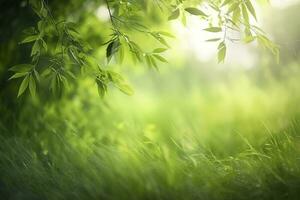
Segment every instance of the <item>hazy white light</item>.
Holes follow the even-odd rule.
[[[98,19],[102,21],[108,21],[110,16],[109,17],[109,13],[108,10],[106,6],[100,6],[96,11],[96,13],[95,13]]]
[[[210,45],[206,44],[205,40],[210,38],[209,37],[209,33],[201,30],[205,28],[205,24],[201,22],[201,20],[194,18],[189,18],[187,24],[186,28],[179,22],[175,22],[171,25],[173,25],[174,32],[179,41],[178,50],[182,52],[186,52],[188,55],[193,54],[198,59],[204,61],[210,60],[214,55],[216,47],[214,45]]]
[[[295,4],[300,3],[300,0],[271,0],[271,5],[275,7],[282,8],[283,8],[294,5]]]
[[[217,60],[217,50],[218,42],[207,42],[206,40],[214,38],[223,38],[225,34],[221,33],[213,33],[202,30],[208,27],[207,23],[202,21],[195,17],[189,17],[186,28],[180,22],[176,22],[172,23],[174,32],[178,39],[177,51],[184,52],[189,56],[195,57],[198,61],[206,61]],[[248,45],[233,43],[227,40],[227,49],[226,64],[239,64],[247,68],[253,67],[256,61],[255,54],[251,53]],[[228,31],[228,35],[233,38],[240,38],[239,34]]]

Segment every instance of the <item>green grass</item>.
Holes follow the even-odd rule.
[[[289,76],[282,78],[275,78],[266,73],[261,77],[256,74],[226,72],[207,74],[208,72],[187,71],[179,69],[172,73],[165,73],[154,75],[131,76],[137,92],[133,97],[127,97],[115,91],[108,96],[104,103],[98,98],[89,81],[82,81],[76,94],[51,104],[44,104],[38,101],[28,101],[19,114],[10,114],[10,110],[4,107],[0,108],[3,115],[0,122],[0,189],[1,199],[98,199],[133,200],[150,199],[183,200],[198,199],[202,200],[243,199],[300,199],[300,111],[299,104],[300,96],[298,80],[299,70],[285,72]]]

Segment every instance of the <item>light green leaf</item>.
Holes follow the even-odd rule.
[[[34,70],[34,74],[38,82],[40,82],[40,76],[37,70],[34,69],[33,72]]]
[[[168,18],[168,20],[173,20],[178,18],[180,14],[180,12],[178,8],[174,10]]]
[[[149,68],[153,67],[152,66],[152,63],[149,55],[147,55],[145,56],[146,62]]]
[[[233,1],[231,0],[224,0],[224,1],[221,6],[224,6],[230,3],[231,2]]]
[[[29,43],[37,40],[39,36],[37,35],[33,35],[29,36],[23,39],[20,43],[21,44],[25,43]]]
[[[193,15],[202,16],[207,16],[204,12],[196,8],[190,7],[186,8],[185,7],[185,11],[186,11]]]
[[[163,57],[159,55],[156,54],[152,56],[154,56],[154,57],[162,62],[168,63],[168,61]]]
[[[232,20],[235,26],[236,24],[236,27],[239,23],[240,18],[241,14],[241,10],[238,6],[233,12],[232,16]]]
[[[181,19],[182,24],[185,26],[187,25],[187,21],[186,16],[183,12],[182,14]]]
[[[9,69],[10,71],[19,72],[27,72],[31,71],[34,66],[35,65],[27,64],[18,64],[20,65],[16,65],[12,67]]]
[[[32,75],[31,75],[29,79],[29,86],[30,94],[33,96],[37,95],[36,94],[36,83]]]
[[[247,26],[249,25],[249,17],[247,9],[245,5],[246,4],[242,4],[241,8],[242,6],[242,13],[244,21]]]
[[[221,38],[214,38],[206,40],[206,42],[213,42],[221,40]]]
[[[154,53],[161,53],[167,51],[165,50],[169,50],[165,48],[156,48],[158,49],[154,49],[153,52]]]
[[[133,95],[134,93],[133,89],[130,87],[130,85],[124,83],[120,84],[122,83],[117,83],[116,86],[119,90],[128,95]]]
[[[204,31],[213,32],[222,32],[222,28],[220,27],[210,27],[203,30],[206,30]]]
[[[256,20],[257,20],[256,13],[254,8],[250,0],[246,0],[245,3],[247,8],[251,14],[255,19]]]
[[[153,57],[154,56],[150,56],[150,60],[155,69],[158,70],[158,67],[156,62]]]
[[[33,46],[32,47],[31,56],[33,56],[39,53],[40,51],[40,45],[39,40],[36,40]]]
[[[236,2],[232,4],[229,8],[227,12],[227,14],[229,14],[239,7],[239,3],[237,2]]]
[[[162,31],[158,32],[158,34],[172,38],[175,38],[175,36],[170,33]]]
[[[52,71],[51,68],[49,68],[49,67],[45,69],[41,74],[41,76],[45,77],[49,75]]]
[[[224,42],[220,43],[220,44],[218,48],[218,61],[219,63],[224,62],[226,54],[226,50],[227,50],[226,46]]]
[[[21,96],[25,91],[27,89],[29,81],[29,75],[25,76],[25,77],[22,82],[19,88],[19,89],[17,97]]]
[[[20,73],[16,73],[12,76],[9,78],[9,80],[19,78],[24,76],[28,74],[28,72],[22,72]]]
[[[47,51],[47,43],[45,42],[46,41],[41,38],[40,40],[43,48],[44,48],[45,51]]]

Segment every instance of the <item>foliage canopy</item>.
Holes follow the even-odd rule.
[[[214,42],[218,43],[218,47],[217,52],[218,62],[224,62],[226,55],[228,42],[241,41],[247,43],[256,41],[262,46],[272,51],[273,54],[278,55],[278,47],[273,42],[269,40],[264,31],[254,24],[257,19],[256,11],[251,0],[203,0],[199,1],[187,0],[157,0],[153,1],[127,0],[118,1],[114,0],[104,0],[106,1],[96,2],[97,6],[105,5],[109,15],[109,22],[111,26],[111,34],[109,39],[102,45],[106,45],[106,63],[109,64],[113,58],[119,63],[123,62],[125,52],[131,53],[134,62],[146,62],[149,67],[158,70],[158,62],[167,62],[167,60],[163,55],[170,47],[167,41],[175,36],[165,31],[153,31],[151,26],[146,25],[147,19],[152,17],[147,15],[149,9],[159,9],[161,13],[166,13],[166,20],[181,20],[182,24],[186,24],[186,16],[190,15],[198,17],[200,21],[207,22],[207,27],[203,31],[210,32],[212,36],[216,33],[223,33],[223,37],[213,37],[206,42]],[[14,73],[10,79],[22,79],[19,89],[18,96],[22,95],[28,89],[31,95],[35,96],[37,88],[39,82],[46,82],[50,90],[55,94],[61,94],[64,88],[68,86],[70,82],[74,80],[81,74],[87,75],[94,79],[98,87],[99,95],[103,97],[107,91],[109,84],[112,84],[123,92],[129,95],[133,94],[133,91],[121,75],[113,71],[106,69],[103,65],[98,63],[94,55],[94,51],[87,42],[82,39],[80,34],[77,29],[79,25],[73,22],[68,21],[66,15],[62,20],[54,16],[50,4],[44,0],[29,0],[26,5],[31,7],[38,19],[35,27],[28,27],[24,32],[24,38],[19,44],[25,44],[27,43],[31,45],[31,63],[22,64],[14,66],[10,69]],[[150,51],[144,50],[142,44],[138,44],[131,35],[135,32],[138,32],[157,41],[161,46],[157,47]],[[240,33],[241,38],[233,38],[229,36],[228,31],[234,31]]]

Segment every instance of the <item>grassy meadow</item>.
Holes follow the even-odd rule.
[[[67,99],[60,100],[53,104],[46,103],[42,106],[40,100],[35,100],[32,104],[28,104],[18,118],[7,115],[1,119],[0,128],[1,132],[0,149],[0,192],[3,199],[211,199],[298,199],[300,192],[300,111],[299,107],[300,93],[299,77],[300,71],[297,65],[290,65],[279,74],[271,68],[238,70],[221,69],[200,71],[196,68],[181,68],[167,72],[131,75],[135,89],[135,96],[127,96],[115,90],[101,103],[92,82],[83,79],[77,91],[78,95],[72,95]],[[3,106],[0,113],[7,112]],[[180,74],[187,74],[184,79]]]

